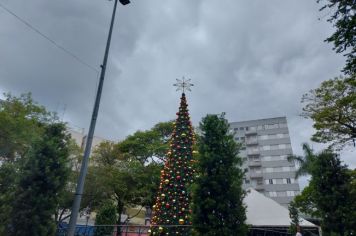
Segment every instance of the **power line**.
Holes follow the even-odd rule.
[[[48,36],[35,27],[30,23],[22,18],[6,7],[1,3],[0,2],[0,7],[2,8],[10,14],[12,15],[28,27],[33,31],[38,34],[42,37],[67,54],[76,60],[80,63],[87,67],[96,72],[100,72],[93,66],[92,66],[84,61],[73,53],[59,44]]]

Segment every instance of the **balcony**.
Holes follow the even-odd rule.
[[[258,184],[255,186],[255,190],[260,191],[260,190],[264,190],[264,185],[262,184]]]
[[[261,161],[259,160],[257,161],[250,161],[248,162],[248,166],[253,167],[257,167],[261,166]]]
[[[250,172],[249,174],[251,179],[254,178],[262,178],[263,176],[262,177],[262,172]]]
[[[247,155],[252,156],[259,156],[260,155],[260,151],[258,150],[254,150],[248,149],[247,151]]]
[[[245,130],[245,134],[246,136],[257,135],[257,130],[255,129],[250,129],[246,131]]]
[[[248,146],[254,145],[258,145],[258,140],[256,139],[246,139],[246,145],[250,145]]]

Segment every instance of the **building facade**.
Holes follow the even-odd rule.
[[[294,162],[288,162],[287,157],[293,154],[291,144],[286,117],[277,117],[275,118],[235,122],[230,123],[230,127],[234,135],[235,140],[242,145],[240,155],[244,161],[243,167],[246,172],[244,182],[244,188],[252,187],[259,192],[271,198],[283,206],[287,206],[290,201],[298,194],[300,190],[298,181],[294,178],[296,170]]]
[[[84,129],[73,128],[69,127],[67,131],[71,136],[71,137],[80,148],[84,150],[86,145],[87,140],[87,136],[84,132]],[[111,141],[94,135],[92,143],[91,152],[101,143],[104,142],[113,142]]]

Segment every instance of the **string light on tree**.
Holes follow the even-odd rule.
[[[153,215],[150,233],[151,236],[166,235],[177,235],[186,236],[191,235],[190,226],[191,225],[190,216],[191,211],[189,207],[191,198],[188,186],[193,182],[193,177],[195,173],[193,166],[193,153],[194,135],[187,107],[188,107],[185,95],[185,91],[191,91],[190,87],[193,86],[190,79],[186,80],[183,76],[183,79],[177,79],[177,83],[173,85],[177,87],[177,91],[182,91],[180,105],[176,120],[174,124],[174,130],[170,142],[170,146],[164,167],[161,173],[161,178],[155,205],[153,207]]]

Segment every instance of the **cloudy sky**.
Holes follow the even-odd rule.
[[[174,119],[180,96],[172,85],[176,79],[185,76],[192,79],[194,86],[193,91],[187,95],[193,124],[197,125],[201,118],[208,113],[225,112],[229,121],[236,121],[283,116],[287,116],[294,153],[301,154],[300,143],[308,141],[313,131],[311,122],[300,117],[301,107],[300,100],[303,93],[318,86],[320,82],[339,75],[345,59],[331,51],[333,46],[322,42],[334,30],[326,21],[325,15],[317,10],[321,7],[315,1],[303,0],[244,1],[240,0],[132,0],[131,4],[119,7],[112,40],[112,44],[97,127],[96,135],[117,141],[137,130],[148,129],[158,122]],[[63,52],[0,7],[0,92],[10,92],[16,95],[25,92],[32,92],[34,99],[54,111],[72,126],[88,129],[99,74]],[[0,0],[0,4],[6,7],[28,22],[62,46],[98,70],[102,60],[113,2],[102,0],[63,0],[59,1],[37,0]],[[349,150],[342,153],[344,161],[355,168],[354,152]],[[313,144],[317,149],[321,146]]]

